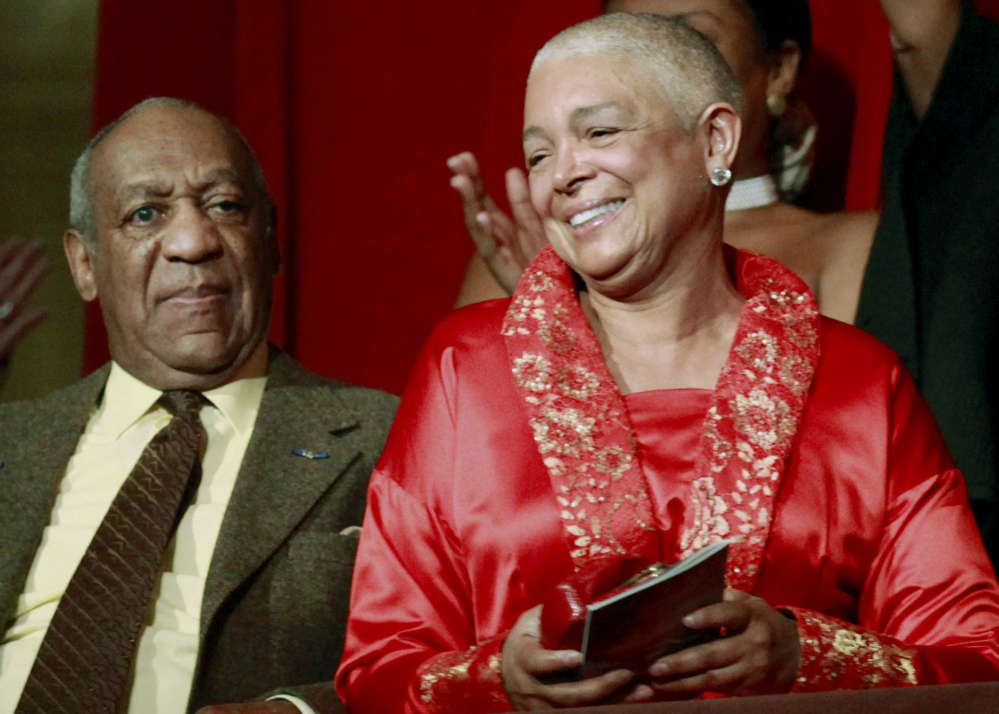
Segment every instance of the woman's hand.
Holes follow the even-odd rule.
[[[466,226],[480,254],[498,283],[508,294],[512,294],[521,274],[547,242],[542,223],[531,202],[526,178],[520,169],[513,168],[506,172],[506,186],[513,219],[504,214],[484,190],[477,161],[471,152],[463,152],[448,159],[448,166],[454,173],[450,183],[461,195]]]
[[[648,670],[653,679],[652,687],[660,697],[671,698],[677,694],[715,692],[738,695],[787,692],[794,683],[800,660],[800,644],[795,621],[775,610],[763,600],[741,591],[726,589],[723,602],[700,609],[684,618],[684,624],[693,629],[726,628],[726,637],[661,658]]]
[[[541,605],[523,613],[505,640],[502,653],[502,676],[505,692],[516,710],[530,710],[587,706],[606,700],[631,682],[634,674],[626,670],[616,670],[588,680],[545,685],[540,678],[576,667],[581,661],[581,653],[570,650],[547,650],[540,645],[540,621]],[[643,687],[641,692],[633,692],[625,700],[632,701],[651,698],[651,690]]]

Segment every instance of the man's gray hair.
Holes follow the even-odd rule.
[[[170,97],[153,97],[136,104],[103,128],[91,139],[75,163],[71,176],[70,193],[70,212],[69,219],[70,227],[80,233],[91,247],[95,245],[96,231],[96,224],[90,192],[90,163],[95,150],[111,132],[135,115],[151,107],[176,107],[204,112],[216,118],[237,140],[245,150],[251,166],[251,188],[265,200],[265,209],[268,213],[273,204],[264,173],[251,147],[245,138],[233,124],[226,119],[215,114],[192,102]],[[267,221],[269,233],[271,223]]]
[[[580,56],[615,55],[643,62],[654,82],[648,89],[658,92],[673,109],[684,128],[690,131],[705,108],[712,103],[723,102],[731,104],[741,116],[743,109],[743,95],[740,87],[723,57],[708,39],[679,19],[645,13],[610,13],[582,22],[563,31],[548,41],[536,55],[531,68],[531,75],[545,62]]]

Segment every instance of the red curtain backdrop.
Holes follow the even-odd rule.
[[[272,338],[316,372],[394,392],[402,390],[411,363],[431,328],[449,311],[473,248],[464,232],[458,199],[448,184],[447,156],[465,149],[475,150],[484,165],[487,184],[498,197],[505,168],[523,163],[519,143],[524,81],[533,54],[552,33],[599,12],[598,0],[438,0],[432,3],[305,0],[175,0],[168,4],[102,0],[100,14],[94,111],[95,130],[144,97],[167,95],[192,100],[234,121],[254,146],[278,204],[285,269],[278,281]],[[876,208],[883,124],[890,93],[891,64],[886,25],[875,0],[812,0],[816,45],[801,90],[820,119],[820,158],[810,195],[818,208]],[[84,368],[89,372],[108,358],[99,311],[88,312]],[[999,7],[999,0],[986,0],[990,10]]]

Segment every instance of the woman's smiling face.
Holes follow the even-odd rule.
[[[706,142],[698,131],[687,131],[643,63],[614,54],[551,59],[537,67],[529,79],[525,104],[524,150],[528,169],[532,203],[544,220],[547,236],[557,254],[591,286],[620,298],[635,294],[660,275],[672,245],[708,213],[711,194],[706,165]]]

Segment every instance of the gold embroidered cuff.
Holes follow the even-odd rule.
[[[811,611],[787,606],[797,619],[801,648],[801,659],[796,680],[791,692],[827,691],[834,689],[859,689],[914,685],[918,683],[917,650],[894,638]]]
[[[424,663],[417,671],[419,698],[423,706],[422,711],[442,714],[471,712],[509,712],[512,708],[503,688],[501,676],[501,654],[505,634],[464,651],[442,653]]]

